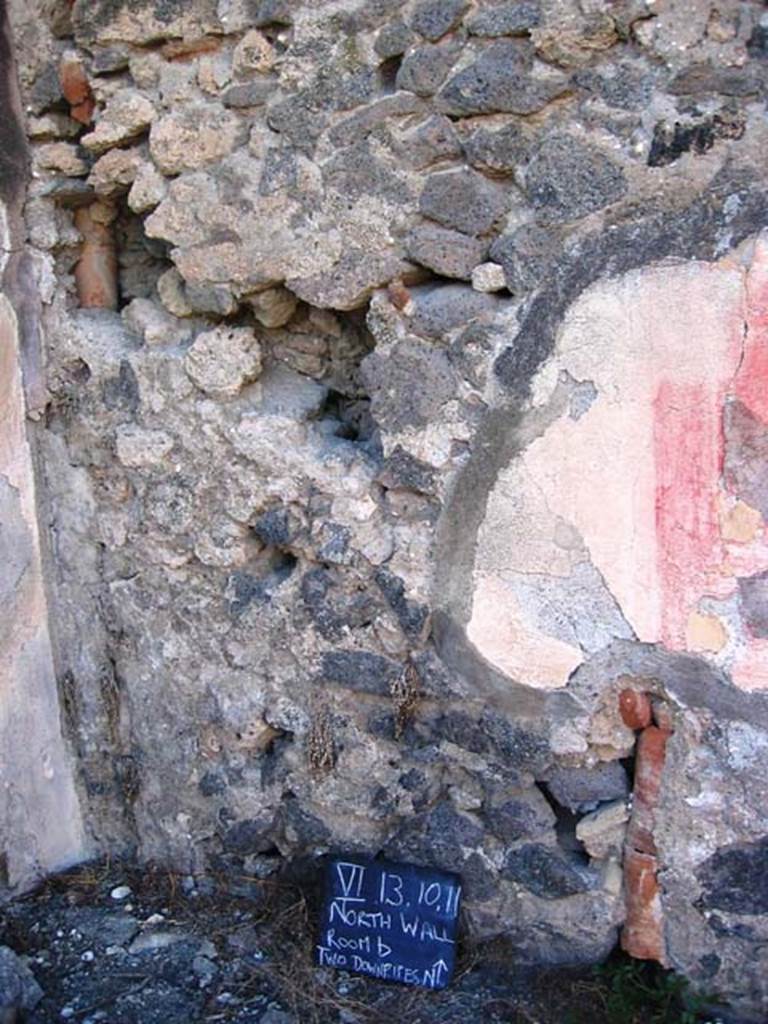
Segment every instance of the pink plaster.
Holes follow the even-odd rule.
[[[735,380],[734,395],[746,405],[757,418],[768,424],[768,244],[761,239],[756,243],[752,263],[746,275],[746,304],[747,328],[744,346],[744,355]]]
[[[662,593],[661,640],[673,649],[684,649],[688,618],[703,593],[717,588],[717,567],[722,561],[717,497],[723,458],[722,420],[722,385],[692,384],[661,380],[654,401],[654,454],[656,478],[655,506],[658,574]]]

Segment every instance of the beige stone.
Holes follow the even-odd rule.
[[[720,504],[720,526],[721,534],[724,540],[745,544],[751,542],[756,536],[763,523],[762,517],[759,511],[753,508],[744,501],[739,499],[728,503],[724,498]]]
[[[503,269],[500,265],[493,262],[487,262],[476,266],[472,272],[472,287],[477,291],[490,293],[499,291],[507,287]]]
[[[41,141],[70,138],[77,135],[82,126],[66,114],[53,112],[37,117],[30,117],[27,121],[27,132],[30,139]]]
[[[169,312],[178,317],[184,317],[191,316],[193,311],[185,296],[183,279],[174,266],[160,276],[157,283],[158,294],[163,305]]]
[[[231,397],[238,393],[245,384],[256,379],[261,371],[261,353],[259,344],[252,329],[242,328],[219,327],[199,335],[189,350],[184,360],[184,367],[191,380],[204,392],[218,398]]]
[[[616,858],[620,856],[625,838],[629,813],[625,800],[618,800],[606,804],[581,818],[576,827],[576,838],[584,844],[589,856],[601,860],[611,857]]]
[[[112,149],[101,156],[92,167],[88,182],[100,196],[113,197],[126,192],[134,180],[143,160],[141,152],[137,149]]]
[[[125,324],[149,345],[176,345],[187,339],[192,331],[189,321],[182,321],[167,312],[163,307],[148,299],[135,298],[122,310],[122,318]]]
[[[136,90],[126,89],[120,91],[110,100],[97,121],[94,131],[84,136],[81,140],[82,145],[93,153],[101,153],[111,148],[131,141],[144,132],[151,124],[155,116],[154,106],[146,97]]]
[[[88,164],[79,156],[76,145],[63,142],[54,142],[37,147],[35,154],[35,162],[39,168],[54,171],[70,177],[79,177],[88,173]]]
[[[155,121],[150,132],[150,153],[158,168],[163,174],[172,175],[185,171],[204,167],[221,159],[232,151],[243,138],[245,130],[241,122],[235,115],[214,105],[197,104],[169,114]]]
[[[145,162],[138,167],[127,199],[130,209],[137,213],[144,213],[153,209],[163,200],[167,191],[167,182],[151,163]]]
[[[275,59],[274,51],[268,39],[258,30],[254,29],[247,32],[236,47],[233,56],[233,71],[236,77],[245,77],[254,73],[265,73],[271,70]]]
[[[728,634],[722,622],[717,616],[693,611],[689,617],[686,632],[686,646],[688,650],[695,652],[707,652],[716,653],[723,649],[728,640]]]
[[[273,288],[259,292],[247,298],[257,320],[264,326],[268,328],[275,328],[285,325],[292,318],[298,303],[297,297],[285,288]]]
[[[141,468],[154,465],[160,462],[169,454],[173,447],[174,439],[164,431],[143,429],[135,425],[130,424],[119,428],[116,438],[116,449],[118,458],[123,465],[129,468]]]

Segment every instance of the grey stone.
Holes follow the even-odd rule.
[[[575,220],[619,200],[627,192],[627,183],[621,168],[595,147],[563,134],[552,136],[545,140],[534,154],[526,170],[526,186],[531,202],[542,218],[554,222]]]
[[[603,101],[610,106],[627,111],[642,110],[650,101],[653,90],[654,78],[645,68],[626,64],[619,64],[600,70],[587,69],[577,72],[574,77],[574,82],[583,88],[600,96]]]
[[[267,123],[270,128],[279,133],[296,149],[307,154],[312,154],[317,140],[327,126],[327,116],[312,107],[311,98],[299,93],[270,104],[267,110]]]
[[[538,286],[547,274],[561,247],[559,237],[555,231],[533,224],[525,224],[509,235],[502,235],[493,242],[490,251],[491,258],[502,266],[508,288],[515,294],[523,293]]]
[[[301,597],[314,625],[322,636],[335,641],[348,629],[353,629],[373,620],[380,611],[380,602],[371,591],[354,587],[348,589],[335,569],[318,567],[309,570],[301,580]]]
[[[474,62],[450,78],[441,90],[438,99],[439,109],[448,114],[462,116],[500,112],[530,114],[541,110],[552,100],[569,89],[569,81],[565,75],[553,71],[543,75],[533,75],[529,50],[513,40],[499,40],[485,49]]]
[[[497,130],[481,128],[474,132],[464,143],[464,148],[469,164],[484,171],[507,173],[511,174],[528,160],[530,144],[526,133],[516,123],[511,123]]]
[[[568,858],[557,849],[539,844],[528,844],[518,849],[510,850],[501,873],[503,877],[515,882],[535,895],[547,900],[559,899],[587,891],[596,886],[596,879],[586,867]]]
[[[298,800],[294,798],[289,798],[282,801],[277,817],[278,822],[285,838],[293,849],[310,849],[325,845],[331,837],[330,831],[321,819],[301,806]]]
[[[412,30],[402,21],[394,21],[384,26],[378,34],[374,44],[374,49],[378,56],[385,60],[402,55],[415,40],[415,36]]]
[[[376,351],[366,357],[361,367],[364,380],[371,396],[373,415],[382,428],[398,431],[410,426],[422,426],[434,419],[440,408],[454,394],[455,378],[444,353],[414,339],[397,343],[387,354]],[[416,393],[409,382],[420,380],[420,387]]]
[[[737,400],[732,400],[726,404],[724,413],[725,451],[724,474],[728,487],[748,504],[760,511],[763,516],[768,515],[768,429],[750,410],[745,404]]]
[[[435,724],[434,730],[437,735],[473,753],[485,755],[508,776],[513,778],[523,771],[540,776],[547,771],[552,758],[546,738],[534,729],[525,724],[511,722],[501,714],[485,708],[479,716],[459,710],[447,710]]]
[[[277,506],[261,514],[257,519],[253,528],[255,534],[263,544],[274,546],[287,546],[295,536],[297,527],[288,508],[284,506]]]
[[[377,196],[394,205],[402,205],[410,200],[410,185],[390,166],[375,156],[367,139],[359,138],[357,142],[348,148],[341,150],[323,165],[322,173],[324,182],[327,188],[334,189],[346,197],[354,199],[371,196]]]
[[[532,723],[523,721],[515,722],[497,711],[485,708],[480,719],[480,727],[485,735],[489,750],[507,766],[540,775],[550,762],[552,757],[547,737],[542,733],[540,722],[537,729]]]
[[[185,285],[185,296],[192,313],[210,313],[220,316],[228,316],[237,309],[237,303],[228,285],[201,284],[195,282]]]
[[[753,636],[764,638],[768,636],[768,570],[753,576],[739,579],[739,599],[747,625]]]
[[[432,270],[441,276],[469,280],[473,269],[482,262],[487,251],[487,243],[462,233],[433,225],[425,224],[417,227],[413,230],[406,241],[405,250],[408,257],[415,262]]]
[[[414,128],[400,135],[396,149],[399,157],[406,165],[418,170],[424,169],[441,160],[456,160],[461,156],[462,148],[451,121],[445,116],[434,115]]]
[[[537,0],[501,0],[501,2],[486,3],[466,19],[466,26],[471,34],[489,37],[526,35],[541,22],[541,10]]]
[[[435,45],[427,44],[409,52],[405,57],[397,73],[395,82],[396,88],[412,92],[419,96],[428,97],[434,95],[440,87],[460,52],[454,41],[449,39]]]
[[[741,67],[722,68],[707,63],[692,65],[681,72],[670,82],[667,88],[672,95],[694,96],[721,95],[735,97],[746,97],[759,95],[765,89],[765,79],[759,68],[747,66]]]
[[[768,838],[763,838],[754,842],[733,844],[719,849],[698,868],[697,877],[703,888],[702,903],[704,907],[722,910],[730,913],[756,915],[768,913]]]
[[[452,228],[470,235],[482,235],[488,233],[508,207],[508,200],[502,189],[473,171],[460,170],[440,172],[432,175],[427,179],[419,200],[419,210],[424,216],[436,221],[445,227]]]
[[[418,459],[403,449],[401,445],[396,445],[392,452],[387,458],[378,475],[378,480],[384,487],[409,489],[424,494],[434,494],[436,485],[436,471],[432,466]]]
[[[410,860],[418,864],[434,865],[445,870],[462,872],[467,856],[466,851],[481,844],[483,840],[483,831],[476,819],[457,811],[449,800],[443,799],[433,809],[406,822],[396,836],[387,844],[386,851],[389,856]]]
[[[224,849],[228,852],[240,856],[265,853],[274,845],[273,834],[273,820],[271,815],[266,815],[260,818],[243,820],[230,827],[223,838]]]
[[[65,102],[62,92],[57,67],[54,63],[47,64],[35,79],[29,94],[31,112],[38,115]]]
[[[110,74],[127,69],[129,64],[130,50],[126,47],[118,45],[95,48],[90,68],[91,72],[97,75]]]
[[[293,21],[294,0],[256,0],[253,6],[250,22],[253,26],[259,28],[276,24],[281,25],[291,25]]]
[[[347,650],[325,653],[322,658],[321,676],[327,682],[360,692],[381,696],[389,696],[393,684],[402,672],[401,666],[396,662],[383,656],[369,652]]]
[[[403,580],[386,569],[382,568],[375,573],[375,580],[385,597],[389,605],[395,613],[402,629],[407,636],[415,639],[422,635],[428,615],[428,609],[422,604],[405,597],[405,586]]]
[[[558,768],[546,777],[547,786],[554,799],[561,805],[573,812],[582,812],[591,810],[600,803],[628,797],[629,791],[629,782],[626,771],[619,761],[602,762],[593,768]]]
[[[490,830],[506,844],[517,843],[525,839],[535,839],[553,833],[555,822],[555,815],[542,793],[536,788],[517,790],[501,790],[494,794],[493,801],[484,808],[484,816]]]
[[[228,88],[222,93],[221,100],[225,107],[239,109],[264,105],[275,90],[276,81],[266,78],[260,78],[251,82],[233,85]]]
[[[259,183],[259,193],[267,197],[282,192],[290,193],[295,190],[298,183],[298,161],[297,154],[293,149],[273,147],[266,152],[263,161],[263,168]]]
[[[0,1017],[12,1023],[17,1019],[16,1015],[33,1011],[43,997],[43,991],[37,982],[32,972],[13,950],[6,946],[0,946]]]
[[[422,0],[416,5],[410,20],[411,27],[421,35],[431,41],[436,41],[459,24],[468,4],[467,0]]]
[[[440,339],[449,333],[476,320],[489,322],[499,309],[499,300],[492,296],[476,292],[467,285],[459,284],[422,286],[412,289],[411,294],[414,308],[411,317],[411,327],[418,334],[426,338]]]
[[[140,394],[138,380],[134,371],[129,361],[123,358],[120,362],[117,376],[106,378],[102,385],[102,399],[106,407],[111,410],[123,410],[129,412],[135,412],[140,402]]]
[[[601,860],[612,858],[618,863],[621,859],[627,832],[627,824],[629,817],[629,809],[627,801],[624,799],[602,804],[594,811],[583,816],[576,825],[576,838],[582,844],[591,858]]]
[[[334,146],[343,147],[351,146],[389,120],[419,113],[424,110],[424,104],[409,92],[402,91],[376,100],[337,124],[328,132],[328,139]]]

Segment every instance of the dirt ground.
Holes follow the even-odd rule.
[[[53,1024],[68,1020],[81,1024],[184,1024],[225,1021],[229,1024],[381,1024],[399,1020],[414,1024],[454,1024],[478,1021],[488,1024],[596,1024],[615,1019],[592,970],[536,972],[515,967],[514,953],[502,942],[470,951],[463,943],[453,984],[442,992],[422,991],[315,966],[312,958],[319,893],[285,881],[274,883],[248,879],[196,879],[119,864],[99,864],[49,879],[38,891],[0,908],[0,942],[24,957],[45,995],[26,1020],[32,1024]],[[622,1014],[624,1022],[657,1020],[648,1015]]]

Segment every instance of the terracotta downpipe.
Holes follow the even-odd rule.
[[[79,302],[82,307],[116,309],[118,304],[116,243],[112,225],[117,213],[114,204],[98,200],[75,210],[74,222],[83,239],[80,258],[75,270],[75,278]]]

